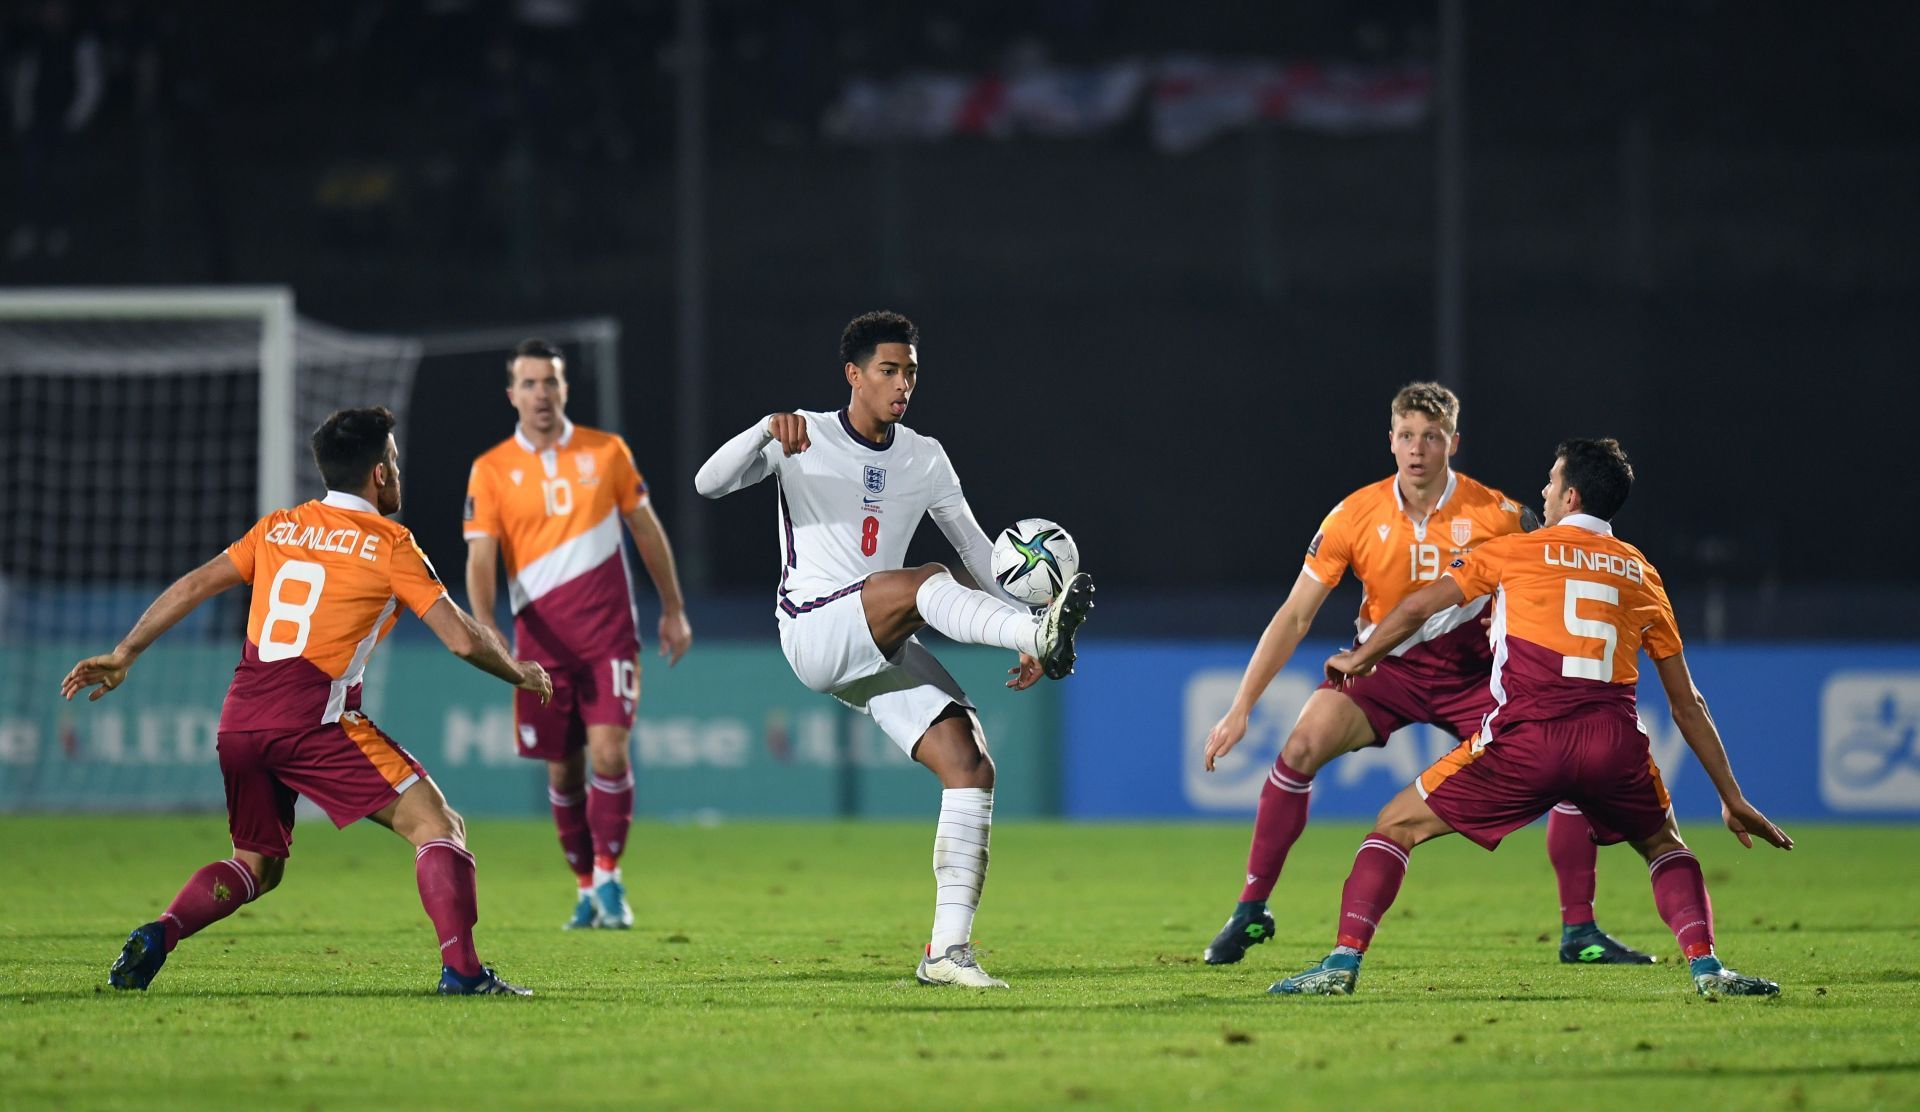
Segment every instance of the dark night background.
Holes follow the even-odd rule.
[[[908,422],[947,444],[984,526],[1042,514],[1069,525],[1112,602],[1113,629],[1251,635],[1291,582],[1313,525],[1343,494],[1391,471],[1383,436],[1392,391],[1436,371],[1437,118],[1350,133],[1266,123],[1227,131],[1183,154],[1157,148],[1140,111],[1091,135],[856,142],[832,139],[823,123],[847,80],[932,71],[968,74],[1179,55],[1435,67],[1440,43],[1435,4],[782,3],[711,0],[707,12],[704,422],[676,420],[678,211],[675,194],[677,6],[668,2],[440,3],[66,5],[71,24],[99,38],[108,85],[92,119],[44,150],[16,126],[1,195],[16,218],[69,229],[59,251],[10,240],[7,285],[269,283],[293,286],[302,313],[344,328],[398,332],[606,314],[621,320],[625,432],[677,538],[702,514],[707,549],[680,555],[719,633],[737,612],[765,618],[774,562],[769,494],[699,501],[685,465],[769,410],[839,404],[838,331],[858,311],[896,307],[921,324],[923,377]],[[1727,635],[1905,637],[1920,614],[1915,514],[1891,496],[1909,473],[1920,235],[1920,84],[1912,80],[1920,13],[1908,5],[1693,3],[1465,5],[1463,471],[1534,503],[1556,440],[1575,433],[1619,436],[1641,474],[1619,528],[1665,570],[1687,628]],[[459,563],[458,513],[468,460],[512,428],[492,356],[423,367],[408,428],[409,522],[444,568]],[[3,46],[11,62],[70,49],[37,2],[9,5]],[[915,555],[947,558],[930,526]]]

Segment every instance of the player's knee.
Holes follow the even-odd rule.
[[[991,790],[995,785],[996,769],[992,756],[983,749],[976,748],[971,756],[972,758],[964,768],[964,773],[971,782],[964,786]]]
[[[938,563],[927,563],[912,569],[909,574],[913,577],[916,588],[937,575],[944,574],[949,574],[949,570],[945,565]]]
[[[1633,848],[1649,861],[1670,852],[1687,848],[1679,837],[1672,823],[1669,824],[1649,838],[1633,842]]]
[[[1281,750],[1281,760],[1293,771],[1310,776],[1338,754],[1336,740],[1331,735],[1319,730],[1297,728],[1290,733]]]

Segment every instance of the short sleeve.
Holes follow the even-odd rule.
[[[1501,567],[1501,554],[1505,546],[1498,544],[1496,539],[1483,544],[1472,552],[1455,559],[1445,570],[1445,574],[1455,580],[1465,600],[1469,601],[1492,593],[1499,582]]]
[[[391,592],[417,616],[421,616],[441,599],[449,596],[433,566],[410,532],[403,532],[393,542],[389,572]]]
[[[630,448],[623,438],[616,436],[612,439],[617,449],[613,463],[613,479],[617,504],[623,514],[630,513],[649,500],[649,488],[644,478],[639,472],[633,458]]]
[[[1681,652],[1684,648],[1677,626],[1677,620],[1660,576],[1650,565],[1642,565],[1646,588],[1650,597],[1645,616],[1649,621],[1642,634],[1642,645],[1649,659],[1657,661],[1671,657]]]
[[[255,564],[259,546],[267,524],[268,518],[262,518],[243,536],[228,546],[226,552],[245,583],[252,584],[255,576]]]
[[[1338,585],[1350,565],[1352,554],[1351,534],[1344,503],[1335,506],[1323,520],[1306,549],[1303,570],[1323,586],[1330,588]]]
[[[463,515],[463,533],[466,538],[501,536],[498,504],[493,491],[489,473],[477,459],[470,470]]]

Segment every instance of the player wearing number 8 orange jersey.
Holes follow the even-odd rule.
[[[285,872],[297,798],[307,796],[341,828],[364,817],[388,827],[416,846],[416,874],[422,901],[441,941],[441,994],[529,994],[500,980],[478,961],[471,934],[477,915],[474,862],[464,844],[464,825],[418,762],[360,712],[361,679],[374,646],[393,628],[401,605],[416,614],[456,655],[542,699],[552,690],[540,664],[510,660],[472,618],[454,605],[408,530],[386,518],[400,509],[400,473],[391,412],[378,407],[336,412],[312,435],[313,453],[330,491],[324,499],[270,513],[223,553],[178,581],[157,599],[113,652],[78,662],[62,683],[65,699],[91,687],[94,700],[123,684],[134,661],[156,638],[207,599],[242,582],[253,586],[245,648],[222,710],[216,746],[225,783],[234,856],[196,871],[160,918],[133,931],[109,975],[113,987],[145,989],[177,943],[276,887]]]
[[[522,757],[547,761],[550,800],[563,851],[579,885],[569,928],[628,928],[634,922],[619,867],[631,824],[635,791],[628,746],[640,689],[639,643],[631,584],[620,534],[628,531],[661,599],[660,645],[671,666],[692,642],[670,546],[626,443],[619,436],[573,424],[564,414],[568,393],[563,354],[545,341],[527,340],[509,357],[507,397],[520,417],[513,435],[474,460],[465,506],[468,598],[477,619],[505,643],[494,622],[496,567],[504,560],[514,621],[514,652],[542,662],[554,678],[554,698],[545,706],[522,695],[515,700],[516,750]]]
[[[1648,861],[1656,906],[1676,936],[1701,995],[1773,995],[1778,985],[1726,969],[1714,955],[1712,912],[1699,863],[1681,840],[1635,707],[1636,657],[1644,647],[1663,683],[1676,725],[1720,796],[1726,825],[1750,848],[1754,834],[1786,850],[1793,842],[1744,798],[1702,697],[1691,681],[1671,606],[1657,571],[1636,548],[1615,538],[1610,522],[1626,499],[1633,477],[1625,454],[1614,440],[1576,439],[1561,443],[1544,492],[1545,529],[1496,539],[1452,562],[1444,575],[1394,608],[1365,644],[1328,660],[1328,678],[1341,683],[1366,675],[1435,613],[1491,595],[1494,707],[1475,736],[1436,763],[1385,807],[1357,856],[1343,893],[1336,948],[1322,963],[1272,987],[1276,993],[1345,995],[1354,988],[1362,956],[1403,880],[1411,849],[1429,839],[1459,831],[1487,850],[1564,799],[1578,804],[1601,843],[1628,841]]]
[[[1207,771],[1242,740],[1264,690],[1295,651],[1331,591],[1350,570],[1364,587],[1356,642],[1367,643],[1393,605],[1437,579],[1447,564],[1493,539],[1519,533],[1532,526],[1531,513],[1498,491],[1453,470],[1449,463],[1460,444],[1458,398],[1438,383],[1411,383],[1391,400],[1389,442],[1397,473],[1351,494],[1330,512],[1312,539],[1296,582],[1253,652],[1233,704],[1207,737],[1203,760]],[[1237,963],[1249,947],[1270,939],[1276,924],[1267,905],[1291,847],[1305,829],[1315,774],[1327,763],[1350,751],[1385,744],[1392,733],[1410,723],[1430,723],[1464,740],[1493,706],[1487,679],[1492,656],[1482,624],[1483,601],[1439,611],[1365,679],[1344,685],[1324,684],[1310,696],[1287,736],[1261,790],[1239,903],[1203,954],[1209,964]],[[1586,823],[1571,805],[1561,804],[1549,816],[1546,843],[1560,893],[1562,962],[1642,965],[1654,959],[1612,939],[1596,924],[1593,908],[1597,854]]]

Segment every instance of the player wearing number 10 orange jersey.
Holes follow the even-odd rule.
[[[325,498],[269,514],[219,556],[179,580],[157,599],[113,652],[78,662],[62,683],[66,699],[92,686],[91,700],[119,687],[137,657],[159,636],[207,599],[242,582],[253,586],[246,642],[222,711],[216,747],[225,783],[234,856],[199,869],[158,919],[133,931],[109,974],[113,987],[146,989],[177,943],[273,889],[284,875],[298,797],[307,796],[340,828],[365,817],[388,827],[415,845],[419,895],[440,939],[442,995],[525,994],[479,963],[471,935],[477,916],[474,860],[464,846],[464,825],[417,760],[360,712],[361,678],[374,647],[392,628],[402,605],[417,615],[452,651],[497,677],[545,699],[552,687],[540,664],[509,660],[473,619],[454,605],[408,530],[386,518],[400,509],[400,477],[392,413],[376,407],[336,412],[313,434],[312,449],[330,491]]]
[[[562,352],[542,340],[527,340],[509,357],[507,397],[520,417],[513,436],[477,457],[471,469],[465,511],[468,601],[479,621],[505,643],[494,623],[497,567],[504,560],[514,621],[514,651],[544,664],[554,679],[554,698],[545,706],[522,695],[515,699],[516,750],[522,757],[547,761],[550,803],[565,857],[578,882],[570,928],[628,928],[634,922],[619,868],[631,825],[635,793],[628,746],[640,691],[639,637],[621,532],[630,532],[662,602],[660,652],[674,664],[692,642],[671,548],[626,443],[617,435],[575,425],[565,415],[568,389]]]
[[[1634,476],[1624,453],[1614,440],[1574,439],[1561,443],[1544,492],[1546,528],[1495,539],[1453,562],[1436,582],[1397,605],[1364,644],[1327,661],[1329,679],[1343,684],[1366,675],[1435,613],[1492,595],[1493,693],[1496,703],[1475,735],[1437,762],[1385,807],[1359,851],[1344,889],[1335,950],[1318,965],[1272,987],[1278,993],[1343,995],[1353,990],[1364,952],[1401,885],[1413,847],[1456,831],[1487,849],[1565,799],[1578,805],[1601,843],[1629,842],[1648,861],[1656,907],[1673,931],[1701,995],[1773,995],[1778,985],[1726,969],[1714,954],[1712,912],[1699,863],[1681,840],[1635,707],[1636,657],[1644,647],[1664,686],[1676,725],[1721,798],[1726,824],[1746,846],[1754,835],[1787,850],[1793,842],[1743,798],[1724,747],[1686,665],[1674,615],[1659,574],[1640,551],[1615,537],[1610,523],[1625,500]]]

